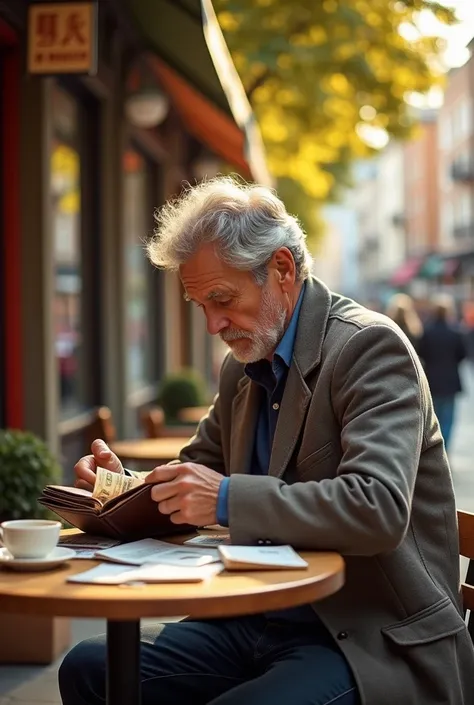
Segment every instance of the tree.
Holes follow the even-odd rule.
[[[453,23],[453,11],[431,0],[213,0],[220,24],[259,122],[267,152],[270,170],[278,180],[278,189],[291,211],[298,204],[298,213],[310,236],[318,227],[317,206],[337,197],[338,188],[348,183],[350,162],[373,153],[364,138],[367,130],[382,129],[392,136],[403,138],[409,135],[414,123],[404,99],[410,91],[424,93],[443,79],[439,57],[444,45],[439,38],[419,35],[415,40],[407,40],[407,26],[414,32],[421,12],[432,12],[442,23]]]

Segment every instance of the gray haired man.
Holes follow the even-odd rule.
[[[203,310],[210,334],[219,335],[231,349],[221,371],[219,394],[191,443],[182,452],[178,464],[156,468],[147,476],[156,504],[176,523],[228,525],[233,543],[250,544],[263,540],[309,549],[339,551],[346,560],[346,584],[338,593],[312,606],[242,618],[188,621],[143,631],[141,657],[143,705],[169,705],[179,702],[220,705],[356,705],[458,705],[474,703],[474,650],[461,614],[456,513],[447,458],[424,373],[408,340],[390,320],[334,293],[310,274],[311,262],[301,227],[272,192],[223,177],[190,189],[160,212],[155,239],[148,246],[149,257],[156,266],[178,271],[188,300]],[[64,705],[94,705],[105,702],[105,643],[103,637],[78,644],[66,657],[60,671],[60,687]],[[121,461],[96,440],[90,454],[75,466],[78,486],[92,486],[98,463],[122,473]]]

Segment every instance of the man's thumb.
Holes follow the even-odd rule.
[[[105,442],[103,440],[97,439],[92,444],[91,449],[95,459],[97,466],[103,467],[105,469],[115,472],[122,473],[123,469],[120,461],[116,454],[112,452]]]

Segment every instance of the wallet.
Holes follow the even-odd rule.
[[[127,541],[168,536],[174,534],[195,532],[196,527],[188,525],[177,525],[172,523],[169,515],[162,514],[158,508],[158,504],[151,499],[152,484],[143,484],[108,500],[104,503],[92,497],[92,493],[78,488],[53,485],[46,486],[38,500],[39,504],[51,510],[69,524],[87,533]]]

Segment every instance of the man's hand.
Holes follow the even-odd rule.
[[[113,472],[123,473],[123,467],[118,457],[111,451],[103,440],[97,439],[92,443],[91,448],[92,454],[82,457],[74,467],[74,471],[76,476],[75,485],[76,487],[92,491],[95,483],[97,467],[101,467],[109,470]]]
[[[158,467],[146,476],[145,482],[155,485],[151,491],[151,498],[157,502],[160,512],[170,515],[171,521],[176,524],[189,524],[195,526],[203,526],[216,524],[217,501],[220,483],[224,479],[222,475],[203,465],[192,463],[185,463]]]

